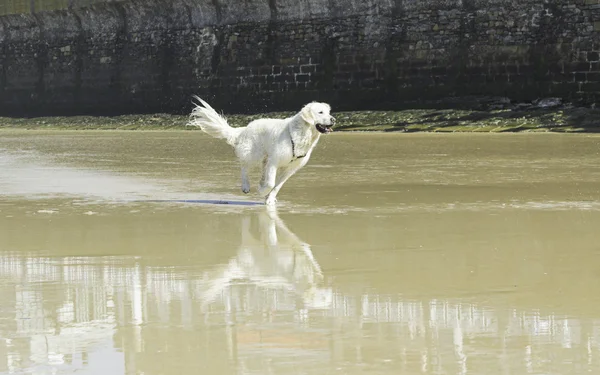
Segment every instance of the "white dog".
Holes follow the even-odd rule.
[[[255,167],[262,168],[262,176],[258,189],[259,194],[264,197],[266,205],[272,205],[276,203],[276,197],[283,184],[296,172],[306,164],[321,135],[331,132],[336,119],[330,115],[330,108],[328,104],[315,102],[305,105],[301,111],[292,117],[284,119],[260,119],[250,122],[246,127],[232,128],[224,117],[220,115],[207,103],[200,98],[195,96],[199,102],[193,110],[188,125],[200,127],[206,133],[214,137],[225,139],[227,143],[234,147],[235,153],[241,164],[241,187],[244,194],[250,191],[248,172]]]

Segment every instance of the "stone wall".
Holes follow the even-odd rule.
[[[393,108],[414,105],[415,101],[467,95],[503,95],[515,100],[530,100],[551,95],[588,103],[600,101],[600,0],[220,0],[134,0],[125,2],[99,4],[82,9],[0,17],[0,114],[28,115],[93,113],[100,114],[147,112],[189,112],[191,95],[198,94],[227,112],[259,112],[284,109],[294,110],[306,101],[323,100],[332,103],[335,110]]]

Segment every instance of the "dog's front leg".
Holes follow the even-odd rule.
[[[261,179],[261,183],[258,190],[260,195],[265,197],[272,191],[275,186],[276,177],[277,173],[277,165],[268,161],[265,166],[263,171],[263,175]],[[276,202],[271,202],[271,204]]]
[[[273,189],[269,193],[267,197],[267,201],[271,200],[272,201],[277,202],[276,197],[279,191],[288,179],[293,175],[308,162],[308,157],[299,161],[295,161],[292,165],[288,166],[282,174],[277,179],[276,183]]]

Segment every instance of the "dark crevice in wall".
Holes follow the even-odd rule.
[[[192,11],[191,7],[189,5],[185,4],[184,5],[185,11],[188,17],[187,18],[188,25],[192,25],[193,24]]]
[[[7,52],[7,45],[5,41],[0,44],[0,103],[5,102],[5,93],[7,82],[7,69],[8,65]],[[5,30],[5,26],[3,25],[0,28],[1,30]],[[0,18],[0,25],[5,23]]]
[[[337,53],[339,41],[335,38],[327,38],[321,50],[322,64],[322,73],[317,76],[318,78],[317,86],[322,90],[326,90],[326,91],[338,89],[334,80],[337,63]]]
[[[533,67],[533,71],[531,77],[534,82],[533,86],[540,95],[545,94],[544,96],[551,95],[551,85],[548,77],[553,65],[557,65],[560,58],[556,45],[564,29],[565,20],[563,11],[561,7],[562,3],[560,0],[543,1],[543,8],[537,15],[537,29],[534,34],[536,43],[532,44],[529,49],[529,62]]]
[[[328,10],[329,10],[329,14],[331,14],[333,18],[336,18],[340,16],[339,13],[339,9],[336,0],[327,0]]]
[[[219,73],[219,67],[221,64],[221,57],[223,46],[225,42],[225,30],[221,27],[216,27],[214,31],[217,41],[213,48],[211,59],[211,79],[210,83],[209,88],[211,95],[217,96],[218,94],[220,82],[218,77]]]
[[[277,64],[276,57],[276,52],[278,48],[277,32],[278,22],[278,11],[277,7],[276,0],[268,0],[268,3],[270,11],[270,19],[267,28],[267,33],[264,54],[266,61],[272,65]]]
[[[43,24],[37,15],[31,15],[35,18],[37,26],[39,27],[39,39],[37,42],[37,49],[36,47],[37,54],[36,58],[37,78],[34,91],[33,100],[35,106],[44,107],[45,89],[45,80],[44,82],[45,73],[48,63],[48,44],[45,32],[42,26]]]
[[[220,24],[222,21],[222,9],[221,5],[218,0],[211,0],[214,7],[215,7],[215,11],[217,22],[217,24]]]
[[[121,25],[115,37],[115,51],[113,57],[114,59],[111,65],[113,69],[110,76],[109,88],[113,95],[115,95],[120,99],[123,93],[122,82],[122,63],[125,58],[126,50],[128,42],[128,22],[125,10],[121,4],[117,3],[113,3],[121,21]]]
[[[213,46],[213,51],[211,59],[211,74],[216,75],[218,74],[218,70],[221,62],[221,58],[222,48],[225,41],[225,31],[221,28],[215,28],[214,30],[217,41],[214,47]]]
[[[81,19],[77,13],[71,11],[71,13],[75,19],[77,24],[78,29],[78,33],[76,41],[74,48],[74,57],[75,61],[74,78],[75,86],[73,89],[73,100],[75,105],[79,107],[81,100],[81,95],[83,64],[83,56],[85,52],[85,37],[84,37]]]
[[[470,59],[470,48],[472,44],[472,38],[476,35],[475,14],[476,9],[472,0],[463,0],[462,15],[461,13],[460,24],[458,31],[458,41],[456,50],[446,73],[448,77],[450,85],[454,87],[454,91],[449,94],[456,95],[465,90],[468,83],[467,66]]]
[[[173,99],[170,81],[170,73],[173,68],[174,56],[174,44],[170,35],[166,29],[163,33],[162,42],[160,49],[160,61],[161,71],[159,84],[160,84],[162,95],[163,96],[162,101],[164,108],[160,108],[163,110],[172,106]]]
[[[277,0],[268,0],[268,3],[270,11],[270,22],[276,22],[278,18]]]
[[[223,51],[225,40],[225,32],[224,27],[216,26],[214,31],[217,41],[213,48],[211,59],[211,78],[209,86],[209,91],[211,95],[218,96],[220,81],[218,78],[219,72],[219,67],[221,64],[221,55]],[[212,0],[212,3],[215,8],[215,12],[218,26],[222,21],[222,8],[218,0]]]
[[[391,18],[387,37],[385,41],[384,76],[384,80],[386,100],[394,103],[399,100],[399,70],[398,61],[401,57],[403,53],[403,42],[406,38],[406,27],[400,21],[403,16],[402,0],[395,0],[391,12]]]

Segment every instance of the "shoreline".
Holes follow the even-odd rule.
[[[411,109],[396,111],[362,111],[333,113],[338,120],[334,132],[390,132],[413,133],[422,132],[447,133],[451,132],[470,133],[536,132],[571,133],[600,133],[600,110],[582,107],[564,107],[562,108],[529,108],[524,110],[506,109],[480,110],[452,109]],[[152,114],[138,115],[106,116],[67,116],[22,118],[0,117],[0,129],[27,130],[107,130],[148,131],[166,130],[199,131],[198,128],[186,126],[188,115]],[[232,127],[243,126],[256,118],[286,118],[295,112],[273,112],[255,115],[225,115]]]

